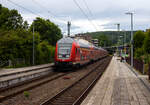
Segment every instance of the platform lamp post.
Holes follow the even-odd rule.
[[[119,45],[121,46],[125,45],[122,43],[124,43],[122,39],[123,39],[123,36],[121,34],[119,37]],[[121,49],[121,56],[123,56],[123,47],[119,48]]]
[[[68,32],[68,37],[70,37],[70,32],[71,22],[69,21],[67,22]]]
[[[35,64],[34,59],[35,61],[34,56],[35,58],[34,51],[35,53],[34,46],[34,19],[33,22],[33,49],[32,60],[33,66]]]
[[[126,57],[126,30],[124,30],[124,51]]]
[[[127,51],[126,44],[126,30],[123,30],[124,34],[123,37],[124,35],[124,45],[123,43],[124,49],[124,57],[125,59],[124,60],[126,61],[126,56],[127,52],[125,51]]]
[[[115,24],[113,25],[117,25],[117,30],[119,35],[120,34],[120,23]],[[117,52],[120,56],[119,49],[119,42],[118,40],[118,45],[117,43],[118,47],[117,48]],[[118,35],[117,39],[120,40],[118,39],[120,39]]]
[[[134,54],[133,49],[133,13],[132,12],[128,12],[124,14],[131,15],[131,67],[133,67],[133,52]]]
[[[126,46],[125,48],[126,44],[125,46],[126,42],[126,35],[125,30],[121,30],[123,31],[123,48],[124,54],[126,54],[125,50]]]

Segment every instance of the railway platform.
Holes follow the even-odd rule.
[[[52,66],[54,64],[52,63],[48,64],[45,64],[33,66],[28,67],[16,68],[4,69],[0,69],[0,77],[14,74],[18,74],[23,72],[27,72],[33,70],[40,69],[38,68],[43,68],[48,66]]]
[[[118,60],[117,61],[117,57],[113,57],[112,60],[109,65],[105,72],[94,87],[81,104],[82,105],[150,105],[150,82],[148,82],[147,78],[148,78],[147,76],[143,76],[139,74],[133,69],[131,69],[129,65]]]
[[[39,65],[27,67],[18,68],[8,69],[1,69],[0,72],[0,88],[2,88],[10,86],[23,81],[28,80],[33,78],[38,77],[42,75],[49,74],[47,73],[51,72],[51,66],[55,65],[52,63],[50,63],[48,64]]]

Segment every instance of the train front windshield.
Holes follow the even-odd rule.
[[[72,43],[59,43],[58,48],[58,58],[64,59],[68,59],[70,56],[72,45]]]

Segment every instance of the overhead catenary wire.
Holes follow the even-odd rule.
[[[31,13],[39,17],[45,18],[40,15],[32,11],[31,10],[24,7],[10,0],[6,0],[8,1],[14,5],[15,5]]]
[[[47,10],[47,8],[45,7],[41,4],[35,0],[32,0],[34,3]],[[57,16],[49,10],[48,11],[48,13],[52,15],[53,17]]]
[[[61,21],[61,23],[65,24],[69,21],[64,19],[60,19],[58,18],[62,16],[59,16],[54,13],[47,8],[42,4],[35,0],[33,0],[31,1],[35,3],[34,4],[38,5],[39,7],[48,12],[48,14],[49,14],[55,19],[53,20],[57,20]],[[63,27],[61,27],[62,29],[63,31]]]
[[[49,10],[44,6],[35,0],[32,0],[34,3],[40,7],[45,10],[55,19],[62,20],[60,21],[65,21],[66,23],[66,20],[62,19],[61,19],[56,18],[60,16],[58,16]]]
[[[76,5],[80,10],[87,19],[92,25],[95,29],[96,31],[97,29],[97,27],[96,27],[88,16],[83,10],[77,2],[76,0],[73,0]]]
[[[87,3],[85,0],[83,0],[84,3],[88,11],[91,16],[92,20],[94,17],[94,16]],[[97,27],[98,25],[98,24],[94,22],[94,26],[96,24]]]
[[[16,6],[25,10],[26,11],[27,11],[39,17],[44,18],[46,17],[42,16],[35,12],[34,11],[22,6],[22,5],[19,4],[14,2],[15,1],[9,0],[7,0],[7,1]],[[96,30],[97,30],[97,29],[88,16],[82,9],[78,3],[74,0],[75,3],[84,15],[87,19],[92,25]],[[56,15],[52,13],[52,12],[48,10],[48,11],[51,15],[56,16]],[[58,19],[61,20],[62,20],[62,19]],[[35,1],[36,0],[34,0],[34,1]],[[42,7],[42,6],[41,5],[41,7]],[[44,6],[44,8],[45,8],[45,7]],[[65,20],[63,20],[63,21],[64,21]]]
[[[23,9],[23,10],[27,11],[32,14],[38,17],[39,17],[44,19],[47,18],[40,15],[35,12],[34,12],[31,10],[22,6],[19,4],[18,4],[11,0],[7,0],[7,1],[16,6]],[[66,20],[61,20],[64,21]],[[50,11],[49,10],[49,12],[50,12]],[[59,20],[60,20],[60,19],[59,18]],[[63,21],[63,23],[64,23],[64,22]]]
[[[24,7],[19,4],[16,3],[11,0],[7,0],[7,1],[16,6],[25,10],[26,11],[30,12],[30,13],[42,18],[46,18],[36,13],[29,9]],[[59,19],[59,20],[64,21],[66,20]],[[54,13],[53,16],[55,16]],[[50,11],[48,11],[49,12],[50,14]],[[51,14],[52,14],[53,13],[51,13]]]
[[[89,13],[93,18],[94,16],[87,3],[85,0],[83,0],[84,3]]]

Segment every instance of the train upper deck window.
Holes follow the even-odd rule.
[[[71,47],[72,49],[72,44],[70,43],[59,43],[58,48],[58,52],[59,58],[66,58],[70,57]]]

